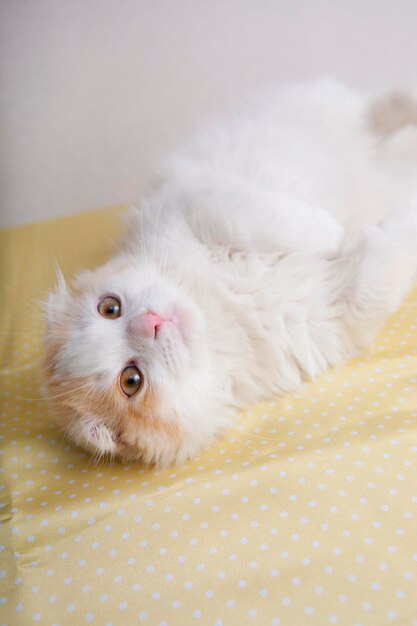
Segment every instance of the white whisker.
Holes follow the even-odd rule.
[[[71,389],[65,392],[51,396],[45,396],[38,398],[32,398],[20,397],[16,398],[19,400],[30,401],[46,401],[50,400],[67,396],[87,387],[92,383],[88,382],[74,389]]]

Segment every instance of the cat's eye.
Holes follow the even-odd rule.
[[[134,365],[129,365],[121,372],[120,379],[120,387],[126,396],[130,397],[137,393],[141,389],[143,382],[143,377],[139,369]]]
[[[119,299],[113,296],[107,296],[100,301],[97,307],[99,314],[103,317],[109,319],[115,319],[121,317],[121,303]]]

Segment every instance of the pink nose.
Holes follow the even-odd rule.
[[[142,335],[140,336],[155,338],[158,330],[166,320],[166,319],[155,313],[147,311],[147,312],[142,313],[130,320],[128,327],[128,333],[135,335]]]

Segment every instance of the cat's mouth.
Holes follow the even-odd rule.
[[[194,333],[194,318],[191,311],[174,307],[166,311],[161,312],[157,309],[151,308],[134,316],[128,321],[126,329],[127,337],[133,347],[138,341],[157,342],[163,349],[169,344],[171,350],[175,343],[184,347],[188,347]]]
[[[181,325],[179,317],[175,310],[170,314],[162,314],[153,310],[147,310],[136,315],[129,320],[127,327],[127,334],[134,339],[138,338],[157,339],[161,333],[161,332],[170,327],[174,327],[179,333]]]

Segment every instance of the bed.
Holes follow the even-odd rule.
[[[381,626],[390,624],[417,626],[417,291],[413,292],[386,325],[369,353],[305,386],[298,395],[266,401],[240,414],[236,424],[208,451],[182,467],[159,470],[145,468],[138,463],[93,463],[89,454],[71,445],[56,428],[39,386],[39,363],[42,352],[42,301],[54,282],[54,262],[69,276],[84,266],[93,266],[106,258],[117,239],[123,206],[6,230],[1,233],[2,266],[1,473],[0,623],[9,626],[38,622],[44,626],[75,624],[172,626],[209,625],[299,626],[304,625]]]

